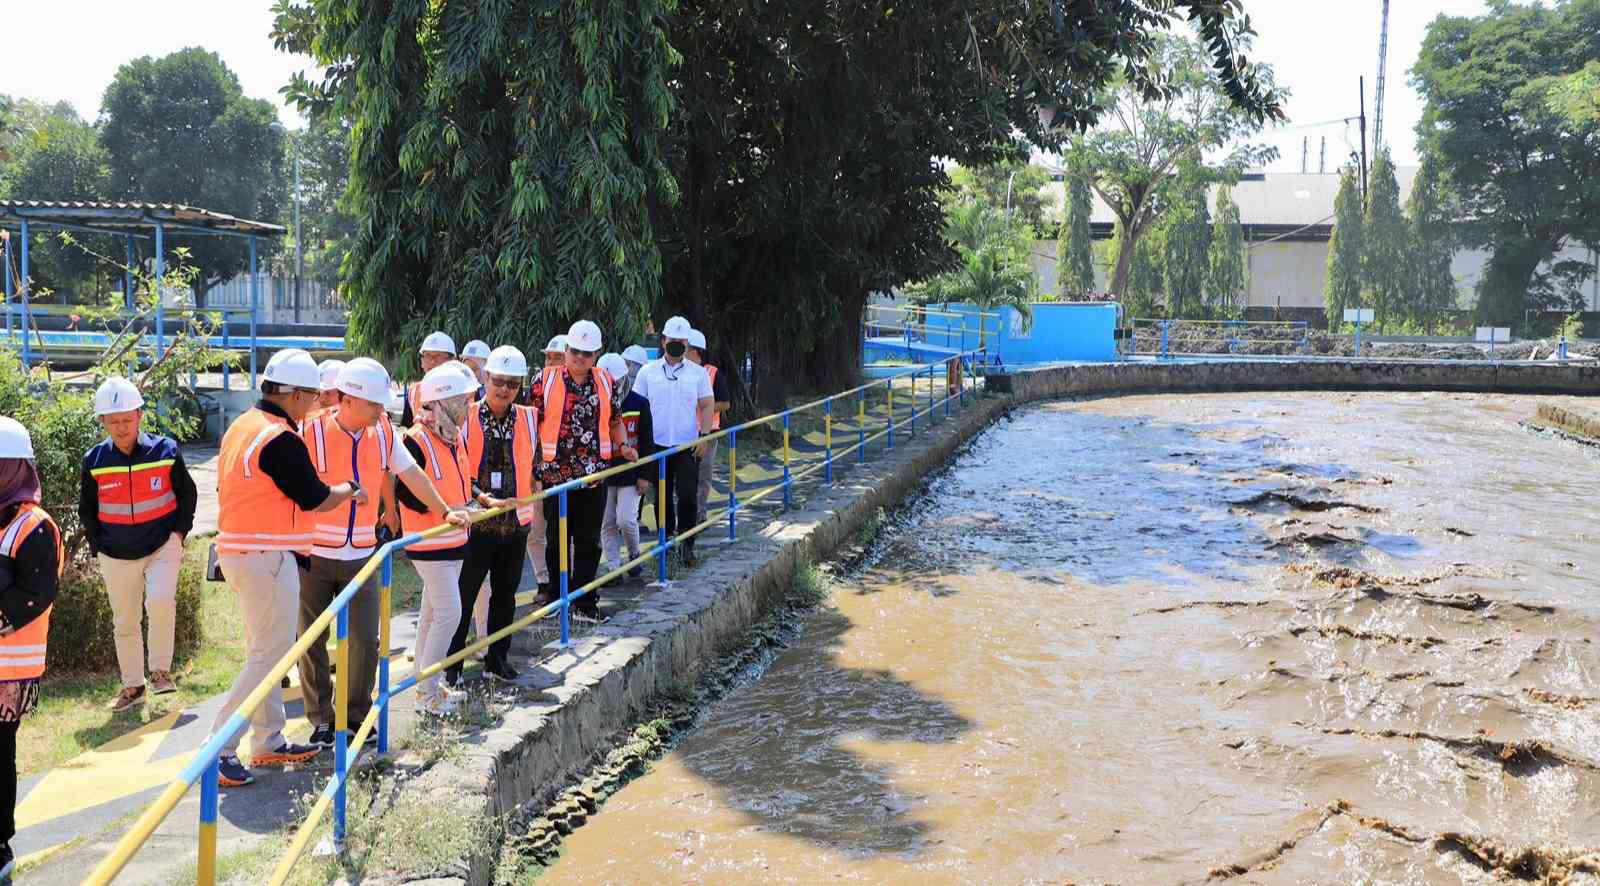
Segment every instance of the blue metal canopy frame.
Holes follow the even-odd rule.
[[[6,334],[11,335],[12,298],[20,293],[22,329],[22,355],[25,366],[31,366],[30,235],[37,228],[123,236],[127,258],[124,276],[125,307],[133,308],[133,285],[131,275],[135,239],[154,240],[154,269],[158,287],[165,270],[165,235],[170,232],[188,235],[242,237],[249,241],[251,306],[249,310],[251,347],[251,388],[256,384],[257,321],[260,299],[257,271],[257,240],[263,236],[279,236],[288,232],[285,227],[180,204],[31,201],[0,201],[0,231],[16,230],[20,236],[20,272],[14,275],[13,244],[9,235],[4,240],[4,282]],[[155,339],[158,354],[165,349],[163,304],[158,291],[155,310]]]

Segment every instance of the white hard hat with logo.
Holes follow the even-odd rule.
[[[608,353],[599,358],[597,365],[611,375],[613,379],[623,379],[628,373],[626,362],[620,354]]]
[[[673,316],[668,319],[662,329],[661,335],[665,338],[687,340],[693,330],[688,321],[683,316]]]
[[[385,367],[376,360],[366,357],[357,357],[344,366],[337,378],[337,389],[344,394],[379,404],[387,404],[390,393],[390,377]]]
[[[141,392],[132,382],[120,376],[110,376],[95,390],[94,399],[95,414],[99,416],[142,409],[144,402]]]
[[[706,339],[703,333],[696,329],[690,329],[687,338],[687,345],[703,352],[706,348]]]
[[[508,345],[502,345],[489,352],[484,370],[491,374],[510,377],[523,378],[527,375],[528,367],[525,356],[518,348]]]
[[[0,416],[0,458],[34,459],[35,455],[30,435],[27,430],[21,423],[10,417]]]
[[[559,353],[564,354],[567,348],[567,337],[564,335],[556,335],[549,341],[544,349],[543,353]]]
[[[602,336],[599,327],[591,321],[585,320],[579,320],[572,325],[566,337],[569,349],[591,352],[598,352],[602,347]]]
[[[326,391],[336,390],[341,371],[347,366],[345,361],[334,359],[328,359],[319,364],[320,389]]]
[[[480,386],[468,367],[453,361],[434,368],[425,375],[420,384],[420,398],[424,404],[463,395],[469,395],[477,391]]]
[[[649,362],[649,358],[647,350],[639,345],[630,345],[623,351],[621,356],[626,361],[642,365]]]
[[[320,372],[314,359],[303,349],[287,349],[278,352],[269,360],[262,374],[262,379],[267,382],[313,391],[320,390]]]
[[[452,338],[447,334],[441,331],[435,331],[426,337],[419,348],[419,352],[440,352],[447,353],[454,357],[457,353],[457,348]]]
[[[462,350],[460,356],[464,358],[486,359],[490,356],[491,352],[490,346],[485,342],[481,340],[474,339],[466,344]]]

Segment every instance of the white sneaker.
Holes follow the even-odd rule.
[[[424,701],[422,709],[425,714],[435,717],[443,718],[448,716],[456,710],[461,701],[461,693],[447,689],[441,688],[437,693]]]

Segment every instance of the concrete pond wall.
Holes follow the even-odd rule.
[[[1263,361],[1088,364],[1047,368],[989,377],[989,396],[912,437],[898,433],[896,449],[842,472],[835,487],[820,487],[756,535],[720,549],[668,591],[655,593],[579,642],[573,650],[539,664],[552,684],[538,702],[512,708],[498,725],[465,737],[463,751],[436,765],[406,789],[430,792],[446,808],[499,821],[527,804],[545,804],[608,749],[620,730],[633,725],[657,695],[691,681],[785,597],[799,563],[827,558],[882,508],[892,508],[945,463],[959,447],[1011,407],[1036,400],[1136,393],[1330,389],[1355,390],[1428,390],[1600,395],[1600,366],[1579,363],[1523,364],[1477,362]],[[495,834],[432,883],[489,883],[504,833]]]

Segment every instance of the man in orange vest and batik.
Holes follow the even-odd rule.
[[[575,322],[567,334],[567,355],[563,366],[545,369],[533,385],[531,401],[539,417],[540,462],[537,477],[546,489],[604,470],[615,454],[630,462],[638,457],[637,451],[623,442],[621,385],[596,364],[603,346],[600,328],[589,320]],[[575,591],[596,578],[601,554],[600,538],[607,494],[602,482],[575,487],[567,493],[567,526],[572,545],[569,558],[569,591]],[[546,603],[559,592],[561,539],[558,495],[543,500],[547,532],[546,561],[554,588]],[[579,615],[601,619],[597,591],[591,591],[572,603]]]
[[[312,553],[300,563],[299,628],[303,634],[352,580],[376,550],[380,502],[384,509],[383,520],[397,537],[402,527],[393,496],[396,477],[434,514],[459,528],[469,524],[469,515],[463,508],[450,508],[401,442],[385,411],[391,383],[386,369],[374,359],[362,357],[349,361],[336,378],[337,405],[306,424],[301,434],[321,481],[331,486],[347,482],[373,491],[366,500],[314,515]],[[339,673],[338,680],[349,680],[348,727],[354,733],[371,710],[379,655],[380,588],[374,573],[348,603],[349,674]],[[331,749],[335,744],[335,700],[327,650],[327,629],[299,660],[299,671],[306,716],[314,727],[309,743]],[[376,744],[377,729],[370,730],[366,741]]]

